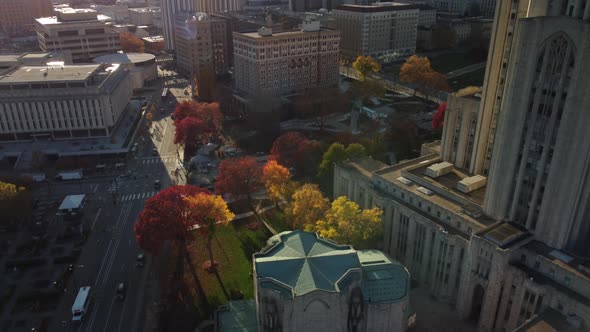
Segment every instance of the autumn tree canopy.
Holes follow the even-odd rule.
[[[381,69],[380,64],[375,61],[372,57],[368,56],[358,56],[356,60],[351,64],[357,73],[360,79],[364,81],[370,73],[378,73]]]
[[[0,181],[0,221],[14,221],[14,219],[24,218],[31,215],[31,199],[30,194],[24,187],[20,187],[14,184]]]
[[[365,209],[360,209],[359,205],[343,196],[332,202],[331,206],[327,211],[324,217],[318,220],[311,229],[317,232],[321,236],[343,244],[350,244],[358,248],[364,248],[369,247],[367,242],[371,240],[377,239],[382,232],[382,227],[381,216],[382,212],[379,208]]]
[[[218,170],[218,174],[215,180],[215,190],[217,194],[226,194],[237,199],[246,196],[249,200],[252,194],[263,188],[262,177],[262,170],[256,159],[250,156],[246,156],[239,158],[231,158],[223,160],[220,164]]]
[[[175,136],[175,144],[183,144],[188,155],[194,153],[201,143],[206,143],[211,135],[221,129],[223,117],[218,103],[203,103],[192,101],[183,101],[177,105],[174,114]]]
[[[330,208],[329,200],[323,196],[317,185],[309,184],[305,184],[292,195],[292,201],[286,209],[285,212],[286,217],[292,229],[303,229],[307,227],[314,227],[315,223],[324,217],[326,212]]]
[[[268,198],[275,203],[285,200],[289,201],[295,189],[296,185],[291,179],[291,175],[288,169],[281,165],[276,160],[269,160],[263,168],[263,178],[262,178],[266,188]]]
[[[334,167],[335,164],[343,161],[347,159],[352,159],[364,157],[366,156],[366,152],[365,148],[361,144],[355,143],[350,144],[346,149],[341,143],[336,142],[332,144],[324,154],[322,161],[320,165],[319,170],[321,176],[332,176]]]
[[[215,195],[211,195],[207,193],[199,193],[193,196],[188,196],[184,198],[184,200],[187,206],[188,214],[195,224],[199,225],[199,233],[207,239],[207,247],[209,255],[211,269],[216,270],[216,265],[213,257],[212,244],[212,240],[216,234],[217,226],[218,224],[227,225],[235,216],[229,209],[226,203],[221,196]]]
[[[120,43],[122,50],[126,53],[132,53],[136,52],[139,53],[143,53],[145,49],[144,41],[130,32],[121,32],[120,35]]]
[[[295,167],[298,161],[305,156],[301,154],[305,152],[302,148],[306,145],[308,140],[298,132],[286,132],[277,138],[273,143],[270,153],[270,158],[277,160],[279,164],[289,167]]]
[[[415,84],[419,90],[428,95],[433,91],[448,91],[449,87],[447,81],[446,76],[435,71],[432,67],[430,61],[427,57],[422,57],[415,55],[411,55],[402,66],[400,70],[400,77],[403,82]]]
[[[136,239],[140,247],[144,250],[154,255],[158,254],[166,241],[170,241],[176,243],[181,249],[186,250],[187,243],[190,238],[190,232],[199,221],[191,217],[189,206],[185,198],[195,196],[198,194],[209,194],[208,190],[194,186],[186,185],[178,185],[166,188],[154,196],[146,200],[144,208],[140,213],[134,228]]]

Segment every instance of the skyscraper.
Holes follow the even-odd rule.
[[[498,0],[483,89],[468,89],[452,95],[448,100],[442,142],[423,146],[421,157],[392,166],[381,164],[371,159],[351,161],[335,167],[334,196],[346,195],[364,207],[377,206],[383,209],[384,250],[407,266],[413,278],[437,299],[455,306],[460,316],[476,323],[480,331],[528,331],[550,327],[561,332],[568,326],[575,328],[590,324],[590,130],[590,115],[585,111],[590,104],[590,68],[586,65],[590,59],[590,4],[586,1]]]

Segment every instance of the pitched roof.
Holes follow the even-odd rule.
[[[256,277],[260,282],[261,287],[272,288],[293,297],[302,295],[317,290],[333,292],[341,292],[339,285],[349,271],[356,271],[362,275],[362,290],[369,302],[379,302],[399,300],[406,296],[408,289],[409,275],[407,270],[400,264],[391,260],[384,254],[377,250],[356,251],[351,246],[339,245],[321,238],[315,233],[299,231],[284,232],[269,238],[269,247],[254,255],[254,261]]]

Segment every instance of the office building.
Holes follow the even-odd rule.
[[[63,65],[59,63],[52,63],[42,66],[20,66],[9,69],[0,73],[0,132],[2,141],[25,141],[41,138],[62,139],[109,136],[132,96],[132,84],[128,71],[116,65],[87,64],[83,65]]]
[[[237,89],[245,93],[253,95],[259,93],[274,95],[289,95],[308,88],[335,86],[339,80],[340,35],[339,31],[321,28],[318,21],[303,21],[303,28],[299,31],[293,31],[273,33],[272,29],[262,28],[257,32],[243,33],[234,32],[234,75]]]
[[[342,32],[342,38],[341,47],[343,56],[349,58],[355,58],[359,55],[378,57],[391,54],[396,54],[401,56],[414,54],[416,49],[417,29],[419,18],[419,5],[388,2],[365,5],[342,5],[333,11],[336,28]]]
[[[231,323],[240,322],[243,331],[302,331],[317,332],[344,331],[387,331],[398,332],[405,331],[413,318],[413,314],[409,305],[410,279],[407,269],[378,250],[355,250],[349,245],[339,245],[321,238],[317,234],[301,231],[279,233],[268,240],[268,246],[254,255],[253,261],[254,269],[253,274],[256,292],[255,304],[230,301],[228,306],[218,311],[216,315],[217,331],[232,331]]]
[[[215,13],[219,13],[235,11],[240,11],[245,1],[243,0],[161,0],[161,4],[162,22],[166,47],[168,50],[175,50],[175,32],[174,23],[176,14],[182,12],[200,12],[208,14]]]
[[[174,25],[175,19],[175,15],[180,12],[192,12],[196,10],[197,6],[197,0],[161,0],[161,11],[163,28],[164,40],[166,49],[171,50],[175,50],[175,30]]]
[[[571,331],[588,329],[590,319],[590,226],[589,219],[590,188],[587,165],[590,158],[589,115],[582,111],[590,105],[589,62],[590,7],[583,2],[503,1],[498,4],[483,89],[480,96],[476,90],[451,96],[446,114],[442,142],[424,145],[421,157],[392,166],[380,164],[370,159],[351,161],[335,167],[334,196],[347,195],[365,207],[378,206],[384,209],[384,251],[404,264],[421,286],[429,289],[434,298],[454,305],[460,317],[476,322],[479,331]]]
[[[93,59],[94,63],[113,65],[118,65],[129,71],[131,83],[133,89],[140,89],[144,87],[144,83],[157,79],[158,75],[157,68],[154,55],[147,53],[116,53],[114,54],[104,55]]]
[[[4,0],[0,2],[0,26],[3,32],[7,33],[10,35],[16,35],[34,31],[34,18],[51,16],[53,13],[53,8],[51,0]]]
[[[55,7],[56,16],[39,18],[35,20],[38,41],[40,49],[46,52],[69,52],[73,61],[78,62],[89,61],[95,57],[101,55],[115,52],[120,50],[119,34],[104,23],[109,18],[99,14],[93,9],[75,9],[65,6]]]
[[[128,12],[129,14],[129,23],[133,24],[137,26],[153,26],[157,28],[162,28],[162,18],[161,11],[159,7],[142,7],[140,8],[129,8]]]
[[[219,75],[227,72],[229,59],[229,52],[227,38],[227,26],[225,20],[213,17],[207,14],[198,12],[194,13],[186,12],[175,15],[176,57],[178,69],[181,73],[198,78],[201,73],[205,71],[209,71]]]

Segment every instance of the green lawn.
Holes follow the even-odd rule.
[[[219,264],[219,275],[228,293],[237,292],[242,292],[245,298],[254,298],[253,280],[250,275],[252,271],[252,254],[258,251],[265,246],[270,234],[264,226],[253,218],[249,218],[226,226],[219,226],[216,237],[213,241],[213,250],[214,258]],[[202,268],[203,264],[208,261],[208,252],[206,246],[206,241],[199,233],[195,232],[195,240],[189,249],[193,263],[211,308],[214,309],[227,302],[219,282],[214,274],[210,274]],[[192,281],[191,275],[185,275],[185,279],[189,285]]]
[[[278,233],[286,231],[292,230],[287,223],[284,212],[276,209],[271,209],[273,210],[266,211],[262,216],[267,223]]]
[[[453,91],[457,91],[468,86],[482,86],[485,74],[485,68],[482,68],[475,71],[462,75],[456,77],[449,80],[449,85]]]

